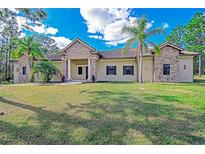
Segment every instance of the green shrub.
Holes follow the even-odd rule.
[[[59,73],[59,69],[50,61],[40,61],[40,62],[34,65],[32,76],[32,81],[34,81],[34,74],[39,73],[42,75],[42,78],[44,82],[49,82],[52,78],[55,75]]]

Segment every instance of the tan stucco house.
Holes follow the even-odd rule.
[[[83,41],[81,39],[77,38],[63,49],[57,54],[47,54],[46,59],[51,61],[60,69],[61,73],[53,78],[53,81],[61,81],[63,75],[66,81],[80,81],[91,82],[94,78],[96,82],[101,81],[138,81],[138,67],[136,59],[136,53],[137,49],[129,48],[126,54],[121,55],[121,49],[118,49],[110,51],[99,51],[94,48]],[[189,52],[177,46],[171,44],[167,42],[161,45],[161,50],[159,55],[157,55],[151,51],[148,53],[143,54],[143,82],[193,82],[193,58],[198,54],[195,52]],[[27,54],[24,54],[18,61],[14,61],[14,83],[28,82],[30,81],[31,71],[32,71],[29,65],[29,58]],[[34,81],[39,81],[41,76],[35,75]],[[34,63],[38,63],[37,59]]]

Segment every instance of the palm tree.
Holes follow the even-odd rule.
[[[41,73],[44,82],[49,82],[52,78],[52,77],[60,72],[59,70],[52,62],[48,61],[40,61],[39,63],[35,64],[33,69],[32,76],[32,82],[34,79],[34,75],[37,73]]]
[[[135,26],[124,26],[122,29],[122,33],[126,33],[130,35],[130,37],[122,51],[123,55],[126,51],[127,52],[128,47],[132,46],[134,43],[138,44],[139,52],[136,48],[136,59],[138,63],[138,72],[139,70],[138,77],[139,83],[142,83],[142,74],[143,56],[143,52],[148,52],[148,45],[150,45],[154,47],[154,51],[156,49],[160,49],[154,43],[147,40],[149,36],[152,36],[156,34],[163,34],[165,33],[164,29],[160,28],[154,29],[150,31],[148,31],[147,27],[148,21],[145,17],[141,17],[135,21]]]
[[[20,39],[16,40],[16,43],[18,47],[12,52],[12,57],[16,59],[20,58],[20,57],[26,53],[28,53],[30,60],[30,66],[33,67],[34,59],[38,58],[43,59],[44,57],[44,51],[41,44],[35,41],[33,37],[34,36],[30,36]]]

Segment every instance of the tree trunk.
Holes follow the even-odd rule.
[[[11,78],[11,70],[12,72],[11,67],[11,57],[12,45],[12,41],[11,41],[13,34],[11,30],[10,35],[9,47],[8,60],[8,65],[9,63],[8,68],[8,72],[9,70],[8,75],[9,81]]]
[[[199,68],[198,66],[199,77],[201,77],[201,60],[202,56],[200,51],[199,56]]]
[[[143,58],[142,55],[143,57],[142,52],[142,44],[139,44],[140,48],[139,57],[139,83],[142,83],[142,70],[143,62]]]
[[[5,73],[4,80],[7,81],[8,73],[8,47],[5,52]]]
[[[139,53],[137,48],[136,51],[136,59],[137,65],[136,69],[137,75],[136,75],[138,83],[139,81]]]
[[[152,82],[155,82],[155,53],[153,53],[153,78]]]
[[[12,45],[10,40],[9,50],[10,50],[8,54],[8,75],[9,81],[11,78],[11,60],[10,62],[11,57]]]

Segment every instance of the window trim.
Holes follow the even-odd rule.
[[[167,64],[163,64],[163,74],[164,76],[168,76],[171,75],[171,64],[169,64],[165,63]],[[169,73],[168,74],[164,74],[164,65],[169,65]]]
[[[134,76],[134,65],[132,64],[127,64],[123,65],[123,69],[122,67],[123,71],[122,69],[123,76]],[[124,74],[124,67],[127,67],[125,66],[129,66],[133,67],[133,74]]]
[[[22,69],[22,75],[23,75],[27,75],[27,71],[26,66],[23,66]],[[25,69],[25,74],[24,73],[24,67]]]
[[[106,65],[106,71],[105,69],[106,76],[116,76],[117,74],[117,66],[115,65]],[[115,74],[108,74],[107,71],[108,66],[109,67],[115,67]]]
[[[77,76],[83,76],[83,65],[77,65],[77,74],[76,72]],[[79,74],[78,69],[80,67],[82,67],[82,74]]]

